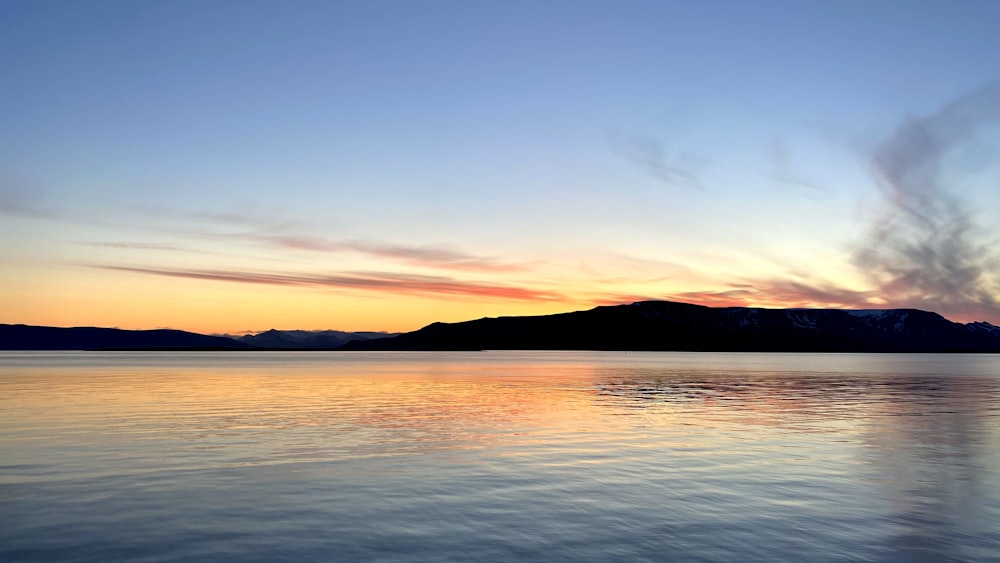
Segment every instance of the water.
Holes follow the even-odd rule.
[[[388,561],[1000,561],[1000,355],[882,355],[529,352],[444,353],[3,353],[0,360],[0,561],[262,561],[289,560]]]

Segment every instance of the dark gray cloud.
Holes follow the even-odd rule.
[[[971,174],[972,161],[960,157],[969,151],[996,151],[998,147],[981,144],[978,132],[1000,124],[1000,83],[992,83],[950,103],[928,116],[907,119],[875,149],[872,159],[872,170],[883,193],[883,207],[869,228],[867,236],[854,252],[854,263],[874,284],[881,299],[893,304],[936,310],[944,314],[1000,318],[1000,256],[997,251],[996,237],[1000,210],[977,209],[962,191],[962,180]],[[1000,178],[994,178],[993,189],[1000,190]],[[990,160],[977,158],[980,163]]]
[[[761,302],[845,308],[911,307],[935,311],[953,319],[1000,321],[1000,209],[982,209],[982,190],[1000,193],[996,164],[1000,161],[1000,82],[994,82],[956,99],[929,115],[907,118],[876,145],[869,156],[872,175],[882,197],[870,223],[863,226],[863,236],[852,249],[852,264],[870,284],[871,290],[854,290],[799,274],[796,279],[754,279],[716,291],[691,292],[669,295],[664,298],[721,306]],[[788,152],[780,142],[774,146],[773,160],[779,168],[787,166]],[[633,300],[640,296],[611,296],[603,302]]]
[[[1000,131],[1000,82],[987,85],[949,103],[930,115],[908,118],[876,145],[870,155],[871,172],[882,197],[871,221],[862,228],[864,234],[852,249],[851,263],[869,283],[870,290],[855,290],[800,274],[793,279],[753,279],[722,290],[673,294],[669,298],[719,306],[738,305],[750,302],[781,303],[787,306],[850,308],[911,307],[934,311],[954,319],[1000,321],[1000,210],[979,208],[970,193],[963,192],[979,171],[1000,161],[1000,148],[994,135]],[[984,188],[1000,194],[1000,178],[992,177]],[[778,163],[784,157],[780,145],[776,153]],[[983,190],[982,177],[974,190]]]

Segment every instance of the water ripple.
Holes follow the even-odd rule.
[[[988,561],[1000,550],[1000,356],[544,353],[466,354],[126,354],[0,354],[0,561],[344,560],[361,561],[573,560],[686,561],[779,560],[844,561]]]

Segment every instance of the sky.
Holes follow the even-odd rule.
[[[4,0],[0,10],[0,322],[58,326],[167,327],[210,333],[240,333],[272,328],[408,331],[436,321],[553,313],[649,299],[666,299],[717,306],[860,308],[912,307],[939,312],[951,320],[1000,322],[1000,5],[991,0],[904,1],[445,1]]]

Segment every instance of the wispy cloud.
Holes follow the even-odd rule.
[[[741,306],[746,305],[748,301],[753,301],[754,292],[748,289],[741,289],[732,289],[712,291],[692,291],[670,294],[667,299],[715,307],[720,307]]]
[[[869,290],[855,290],[842,287],[832,283],[819,281],[777,280],[767,280],[746,284],[741,290],[748,297],[758,302],[778,304],[790,307],[843,308],[869,308],[883,305],[878,299],[878,292]]]
[[[273,213],[261,213],[250,211],[227,210],[223,211],[211,210],[188,210],[165,205],[142,204],[133,206],[129,209],[135,212],[154,220],[165,220],[176,224],[193,225],[197,226],[194,230],[186,229],[195,234],[203,234],[213,228],[239,228],[265,232],[278,232],[307,229],[310,225],[304,221],[278,216]]]
[[[884,207],[870,227],[868,236],[855,251],[854,264],[876,285],[879,295],[888,301],[923,308],[935,308],[958,315],[986,314],[1000,318],[1000,257],[995,240],[984,240],[980,219],[968,200],[961,196],[954,184],[962,179],[949,165],[949,159],[972,147],[979,151],[985,150],[976,133],[985,125],[1000,125],[1000,82],[995,82],[953,101],[931,115],[906,120],[876,148],[872,157],[872,170],[884,194]],[[986,218],[995,222],[995,214]]]
[[[175,245],[164,243],[132,242],[106,242],[99,241],[95,242],[85,243],[91,246],[109,248],[142,250],[165,251],[181,251],[187,249]]]
[[[349,252],[392,261],[421,268],[461,271],[510,272],[531,270],[533,264],[508,261],[495,257],[476,254],[441,245],[404,244],[381,240],[374,237],[328,237],[315,234],[317,227],[306,222],[273,216],[242,212],[212,212],[206,211],[188,212],[161,206],[138,208],[147,215],[167,218],[187,224],[182,229],[172,231],[176,235],[202,239],[249,243],[269,247],[277,250],[328,253]]]
[[[46,192],[40,185],[25,177],[9,172],[0,172],[0,215],[40,218],[47,218],[55,216],[54,211],[46,205]]]
[[[354,272],[331,274],[293,274],[269,272],[252,272],[235,270],[171,269],[107,265],[97,265],[102,269],[150,275],[223,282],[322,288],[335,288],[390,293],[418,294],[444,296],[463,296],[533,302],[560,301],[565,298],[557,293],[516,286],[461,280],[440,276],[427,276],[388,272]]]
[[[527,264],[504,262],[494,258],[475,255],[444,247],[427,245],[405,245],[367,239],[330,240],[321,237],[301,235],[275,235],[248,233],[231,235],[231,236],[261,242],[279,248],[323,252],[351,252],[398,261],[412,265],[421,267],[476,271],[522,271],[528,268]]]
[[[636,165],[656,179],[669,185],[700,189],[704,188],[699,173],[701,159],[691,154],[669,150],[665,144],[647,135],[636,133],[617,133],[609,136],[610,143],[613,151]]]
[[[1000,81],[958,98],[929,115],[906,119],[877,145],[870,156],[871,171],[883,197],[880,210],[864,228],[866,236],[854,246],[850,261],[870,289],[859,290],[803,275],[780,278],[753,279],[718,290],[674,293],[663,298],[716,306],[736,306],[750,303],[778,307],[792,306],[845,308],[910,307],[935,311],[955,320],[1000,320],[1000,242],[989,237],[996,237],[997,215],[979,212],[960,190],[964,174],[975,172],[973,164],[995,163],[1000,148],[977,134],[986,127],[1000,125]],[[779,144],[774,153],[779,165],[787,156]],[[974,159],[966,158],[969,152],[979,155]]]
[[[603,295],[592,301],[599,305],[609,305],[651,300],[676,301],[714,307],[735,307],[752,305],[770,307],[852,308],[866,308],[877,307],[879,303],[874,302],[874,292],[845,289],[832,284],[814,284],[798,281],[779,281],[770,280],[741,284],[733,284],[727,288],[715,290],[672,292],[655,295],[619,294]]]
[[[592,298],[588,302],[593,305],[598,306],[610,306],[626,304],[645,301],[656,301],[671,300],[661,295],[629,294],[603,294]]]
[[[791,152],[784,141],[776,138],[771,143],[769,156],[772,170],[771,177],[778,182],[808,189],[812,191],[818,191],[822,189],[821,185],[815,181],[805,176],[795,165]]]

